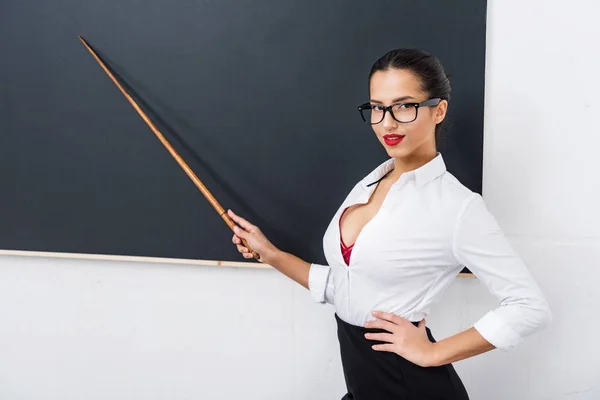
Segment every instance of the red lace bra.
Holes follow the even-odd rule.
[[[354,244],[348,246],[347,247],[342,238],[341,231],[341,220],[344,214],[348,209],[348,207],[346,207],[340,216],[339,222],[340,232],[340,245],[343,258],[347,266],[348,265],[349,265],[351,253],[354,246]]]

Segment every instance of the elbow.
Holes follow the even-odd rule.
[[[539,331],[546,329],[550,325],[554,318],[553,313],[550,307],[548,302],[544,299],[540,299],[539,305],[536,309],[536,324],[537,322],[536,330]]]
[[[553,313],[548,302],[541,295],[534,298],[530,297],[519,305],[501,307],[494,311],[502,318],[506,325],[506,329],[502,330],[504,339],[502,340],[497,340],[500,348],[508,349],[516,346],[528,337],[546,329],[551,323],[553,319]]]
[[[529,296],[502,302],[498,308],[491,310],[473,325],[485,339],[496,348],[506,351],[518,346],[528,337],[536,333],[545,329],[553,320],[553,314],[549,304],[543,296],[535,294]]]
[[[553,319],[553,313],[547,300],[544,297],[540,296],[539,297],[531,298],[527,301],[527,305],[518,312],[523,319],[523,337],[537,333],[546,329],[551,323]]]

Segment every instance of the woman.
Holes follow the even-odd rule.
[[[432,55],[416,49],[397,49],[389,52],[374,63],[369,76],[370,102],[358,107],[363,120],[371,125],[377,138],[391,157],[356,184],[333,217],[323,239],[324,251],[329,265],[312,264],[276,248],[258,228],[229,210],[229,215],[242,227],[234,230],[233,242],[244,257],[252,257],[239,238],[243,238],[261,256],[259,261],[269,264],[310,290],[316,301],[334,305],[344,373],[348,391],[344,399],[368,400],[401,399],[468,399],[467,393],[451,363],[495,349],[507,350],[517,345],[526,337],[544,328],[551,320],[551,313],[542,292],[519,257],[515,254],[479,194],[468,189],[447,171],[441,154],[436,151],[436,136],[445,117],[451,92],[450,83],[439,61]],[[438,342],[434,340],[424,320],[431,306],[449,286],[465,265],[499,299],[500,305],[477,321],[473,327]]]

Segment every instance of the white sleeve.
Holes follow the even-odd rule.
[[[468,268],[488,289],[499,301],[499,307],[491,310],[474,324],[474,328],[488,341],[497,348],[506,351],[520,344],[525,337],[545,328],[553,317],[544,295],[520,257],[514,251],[492,215],[488,210],[481,196],[476,192],[466,203],[457,223],[454,242],[454,253],[457,261]]]
[[[311,295],[316,302],[334,304],[334,291],[333,280],[331,276],[331,269],[329,266],[317,264],[311,264],[309,272],[309,288]]]

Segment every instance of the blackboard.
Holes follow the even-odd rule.
[[[0,6],[1,84],[0,109],[0,249],[67,253],[138,256],[201,260],[244,261],[230,242],[231,231],[172,158],[78,40],[83,35],[129,89],[153,121],[224,207],[231,208],[261,227],[274,244],[311,262],[325,262],[320,241],[330,218],[353,185],[387,157],[368,126],[362,122],[355,107],[368,99],[367,75],[373,62],[391,48],[418,47],[437,55],[451,76],[453,94],[447,119],[448,129],[439,146],[449,170],[474,191],[481,192],[484,94],[486,1],[431,1],[209,0],[205,1],[109,0],[101,2],[4,0]]]

